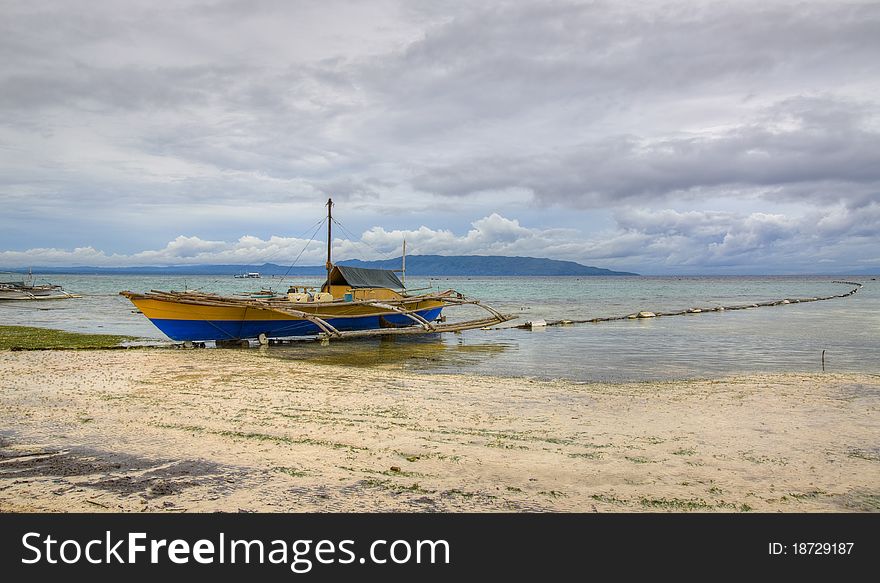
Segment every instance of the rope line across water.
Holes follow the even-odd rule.
[[[704,308],[693,308],[671,312],[662,312],[642,311],[628,315],[592,318],[579,320],[573,319],[563,319],[545,322],[540,320],[519,325],[514,327],[520,329],[531,329],[535,327],[552,326],[561,326],[588,323],[594,323],[632,319],[641,319],[691,314],[707,312],[716,312],[734,310],[739,310],[828,300],[847,297],[856,293],[864,285],[857,282],[835,280],[831,283],[851,285],[855,287],[846,293],[828,296],[804,298],[791,298],[747,304],[728,306],[716,306]]]

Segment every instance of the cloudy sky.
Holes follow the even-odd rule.
[[[831,273],[880,271],[880,3],[836,0],[640,1],[495,1],[376,0],[24,1],[0,1],[0,266],[59,265],[146,265],[293,262],[314,233],[328,195],[337,202],[336,259],[397,257],[404,236],[411,253],[528,255],[645,273]],[[323,232],[318,233],[297,264],[321,264]]]

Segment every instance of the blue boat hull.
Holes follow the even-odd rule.
[[[317,335],[322,332],[314,323],[306,320],[271,320],[225,321],[162,319],[151,319],[152,323],[171,339],[178,341],[193,341],[224,340],[256,338],[262,333],[271,338]],[[404,315],[395,313],[386,315],[345,318],[332,318],[325,320],[339,331],[369,330],[390,327],[406,327],[417,325],[412,319]],[[430,322],[440,317],[442,307],[414,312]]]

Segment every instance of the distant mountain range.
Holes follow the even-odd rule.
[[[638,274],[611,270],[583,265],[575,262],[527,257],[414,255],[407,257],[407,275],[412,276],[621,276]],[[320,276],[326,273],[324,266],[303,266],[291,268],[271,263],[259,265],[206,265],[119,267],[92,267],[86,266],[64,267],[33,267],[32,272],[40,274],[100,274],[231,275],[248,272],[258,272],[265,276],[277,275]],[[401,257],[378,261],[345,260],[338,264],[379,269],[401,269]],[[22,272],[18,269],[10,271]]]
[[[415,255],[406,257],[407,274],[413,276],[600,276],[612,276],[639,275],[634,273],[616,271],[583,265],[575,262],[527,257],[483,256],[457,256]],[[370,261],[352,260],[339,262],[343,265],[381,269],[401,269],[401,257],[380,261]]]

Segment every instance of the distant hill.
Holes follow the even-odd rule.
[[[634,273],[616,271],[583,265],[575,262],[527,257],[483,256],[457,256],[415,255],[408,256],[406,261],[407,275],[414,276],[609,276],[639,275]],[[339,263],[343,265],[381,269],[401,269],[401,257],[392,259],[380,261],[347,260]]]
[[[587,266],[575,262],[527,257],[414,255],[407,257],[407,275],[412,276],[620,276],[637,274]],[[271,263],[259,265],[198,265],[176,266],[110,267],[75,266],[71,267],[33,267],[32,271],[37,274],[59,274],[206,275],[232,275],[248,272],[258,272],[265,276],[288,274],[294,276],[320,276],[326,273],[324,266],[300,266],[291,268]],[[398,258],[378,261],[345,260],[337,263],[344,265],[381,269],[400,269],[402,260]]]

